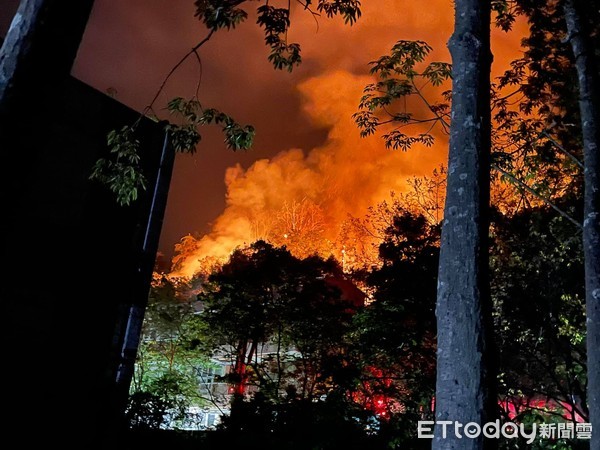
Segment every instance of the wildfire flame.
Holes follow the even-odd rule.
[[[298,87],[306,100],[305,110],[315,122],[329,127],[328,139],[324,146],[313,149],[306,154],[301,149],[293,149],[279,154],[273,158],[256,161],[246,172],[239,166],[229,168],[226,174],[227,196],[225,212],[215,221],[212,231],[197,242],[196,248],[181,260],[176,275],[190,277],[200,268],[200,260],[207,256],[226,258],[237,246],[248,244],[257,239],[265,239],[280,245],[286,244],[291,251],[300,257],[313,252],[325,254],[334,252],[331,245],[337,240],[342,223],[350,216],[363,216],[368,207],[389,197],[390,191],[403,192],[406,188],[406,179],[413,175],[426,175],[443,161],[446,146],[442,136],[433,148],[413,150],[407,153],[387,151],[378,137],[361,139],[350,113],[354,111],[363,86],[370,82],[371,78],[338,71],[305,82]]]
[[[210,232],[198,240],[188,236],[177,246],[172,275],[189,278],[201,270],[206,261],[225,260],[235,248],[262,238],[277,245],[286,245],[291,252],[301,257],[315,252],[324,256],[334,254],[340,261],[349,250],[347,243],[340,242],[340,233],[349,216],[363,217],[369,207],[389,198],[391,192],[406,192],[409,177],[430,175],[433,170],[447,159],[447,137],[438,132],[433,148],[416,147],[407,152],[387,150],[378,135],[362,139],[351,116],[355,111],[364,86],[374,81],[371,76],[359,74],[368,71],[366,63],[387,52],[395,41],[402,38],[427,40],[434,48],[433,59],[450,61],[445,44],[450,35],[452,24],[451,2],[435,0],[426,8],[414,3],[386,0],[377,2],[377,10],[367,11],[373,5],[365,5],[364,19],[351,34],[341,23],[334,22],[311,39],[296,35],[289,39],[309,42],[302,47],[313,63],[336,69],[308,79],[297,85],[304,102],[304,111],[317,126],[329,129],[325,145],[308,150],[292,149],[280,153],[272,158],[259,160],[246,170],[239,165],[226,169],[225,180],[227,189],[225,210],[215,221]],[[493,49],[498,73],[518,54],[520,37],[524,34],[525,24],[518,24],[516,32],[506,34],[495,30]],[[299,29],[311,29],[308,23]]]

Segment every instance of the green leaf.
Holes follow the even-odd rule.
[[[133,127],[126,126],[118,130],[113,130],[108,133],[107,140],[111,157],[99,159],[95,164],[89,179],[98,181],[109,188],[116,196],[117,203],[122,206],[129,205],[138,198],[138,190],[146,190],[146,180],[139,165],[140,160],[139,149],[139,142],[135,137],[135,131]]]

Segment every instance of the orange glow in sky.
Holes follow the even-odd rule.
[[[188,233],[199,237],[183,256],[185,261],[178,275],[193,275],[203,257],[225,258],[236,247],[280,231],[282,217],[300,205],[316,214],[320,236],[334,247],[342,223],[350,215],[361,218],[369,207],[389,198],[390,191],[403,192],[409,177],[426,175],[446,160],[447,139],[437,131],[435,145],[429,149],[417,146],[407,152],[386,150],[379,135],[361,139],[351,116],[356,110],[364,86],[372,81],[367,63],[387,53],[397,40],[423,40],[433,47],[430,61],[451,61],[446,46],[452,30],[454,4],[449,0],[418,2],[399,0],[364,0],[362,18],[352,27],[343,24],[343,20],[320,18],[318,26],[312,16],[298,6],[293,9],[288,40],[302,44],[303,64],[291,74],[274,71],[266,59],[268,52],[252,11],[256,5],[248,1],[249,20],[234,31],[219,31],[201,50],[202,63],[201,102],[222,109],[242,123],[251,123],[258,129],[255,147],[246,153],[233,153],[225,149],[217,130],[207,130],[195,156],[178,155],[161,242],[161,251],[171,253],[174,243]],[[193,17],[193,2],[173,3],[165,0],[116,2],[97,0],[74,74],[100,89],[112,88],[118,93],[117,98],[137,109],[142,109],[175,62],[207,33]],[[512,33],[493,30],[494,76],[500,74],[512,59],[520,56],[519,41],[526,31],[526,24],[519,22]],[[200,68],[192,60],[171,80],[162,100],[194,94]]]

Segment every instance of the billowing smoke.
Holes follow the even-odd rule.
[[[451,1],[435,0],[425,4],[398,0],[379,0],[365,3],[364,17],[352,31],[339,22],[324,23],[316,37],[309,15],[297,11],[294,18],[301,23],[290,32],[290,39],[302,42],[306,64],[322,68],[319,75],[309,77],[296,86],[303,99],[304,112],[316,126],[328,129],[327,141],[315,149],[289,149],[271,158],[257,161],[245,171],[240,165],[228,168],[225,177],[227,192],[225,211],[214,221],[210,232],[198,240],[188,239],[185,246],[180,246],[174,269],[174,275],[190,276],[199,270],[204,259],[224,259],[237,247],[263,237],[278,245],[285,244],[300,257],[313,252],[339,254],[338,241],[341,226],[349,216],[362,217],[369,207],[389,198],[391,192],[405,192],[409,177],[426,175],[446,160],[447,142],[445,135],[434,131],[436,142],[432,148],[416,146],[407,152],[387,150],[379,136],[361,138],[352,118],[365,85],[374,81],[368,74],[367,63],[386,53],[398,39],[419,39],[427,41],[434,49],[432,60],[450,61],[445,44],[450,36],[453,18]],[[517,53],[524,26],[520,23],[518,32],[510,34],[495,31],[493,48],[497,75]],[[426,109],[416,102],[407,106],[417,115]]]
[[[304,98],[304,109],[314,122],[329,128],[328,139],[323,146],[309,150],[294,149],[283,152],[270,159],[259,160],[245,171],[239,166],[229,168],[226,173],[227,195],[225,212],[215,221],[211,232],[198,242],[195,249],[180,262],[179,275],[190,276],[200,268],[200,260],[206,257],[226,258],[235,247],[249,243],[263,237],[282,244],[296,231],[301,232],[300,226],[312,226],[323,242],[320,246],[335,242],[342,223],[350,215],[362,217],[369,207],[389,197],[391,191],[400,192],[406,189],[406,180],[412,175],[427,175],[444,160],[446,144],[442,136],[432,148],[415,147],[408,152],[386,150],[379,137],[361,138],[351,115],[355,109],[363,87],[372,81],[370,77],[353,75],[344,71],[334,71],[305,81],[298,87]],[[311,214],[307,205],[313,205],[312,216],[307,219],[306,214]],[[309,234],[304,239],[312,239]]]

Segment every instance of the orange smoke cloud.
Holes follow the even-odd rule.
[[[368,207],[389,197],[390,191],[400,192],[406,189],[406,179],[411,176],[428,174],[444,159],[446,144],[441,140],[432,148],[414,148],[409,152],[387,151],[379,137],[360,138],[358,130],[351,116],[357,107],[357,102],[365,85],[372,81],[370,77],[353,75],[344,71],[334,71],[305,81],[297,87],[305,98],[304,109],[316,124],[329,127],[328,139],[324,145],[305,153],[299,149],[285,151],[272,158],[257,161],[245,171],[239,166],[229,168],[226,173],[227,195],[225,212],[214,222],[212,231],[198,242],[197,249],[187,256],[177,275],[192,276],[200,267],[199,261],[205,257],[226,258],[236,246],[247,244],[258,238],[267,238],[270,228],[269,219],[280,215],[286,205],[308,201],[319,206],[324,213],[324,237],[330,241],[335,240],[341,224],[349,215],[362,216]]]
[[[429,1],[427,7],[398,0],[382,0],[377,2],[365,2],[364,18],[351,30],[336,21],[323,23],[319,35],[309,39],[307,30],[311,30],[310,17],[297,15],[301,23],[299,35],[290,34],[290,39],[302,42],[306,61],[322,67],[335,68],[301,82],[297,87],[303,98],[303,110],[314,124],[329,130],[325,144],[309,150],[293,149],[282,152],[272,158],[259,160],[246,170],[238,165],[227,169],[225,180],[227,191],[225,210],[215,221],[210,232],[197,241],[192,248],[179,255],[175,275],[189,277],[198,271],[204,258],[226,259],[235,248],[261,238],[280,244],[288,238],[287,232],[276,225],[284,210],[290,212],[290,205],[314,204],[322,214],[319,224],[323,231],[319,238],[328,243],[335,243],[342,224],[349,216],[362,217],[369,207],[389,198],[390,191],[401,192],[407,189],[406,179],[413,176],[429,175],[435,167],[446,161],[447,143],[445,136],[436,135],[436,144],[430,148],[416,146],[407,152],[386,150],[379,136],[362,138],[351,116],[355,111],[364,86],[374,81],[371,76],[358,74],[368,72],[367,62],[387,53],[394,42],[400,39],[419,39],[428,41],[434,48],[433,59],[450,61],[445,45],[450,35],[453,21],[451,3],[446,0]],[[522,33],[508,34],[494,32],[495,51],[502,53],[495,61],[507,62],[517,55],[518,41]],[[326,248],[335,253],[336,249]]]

